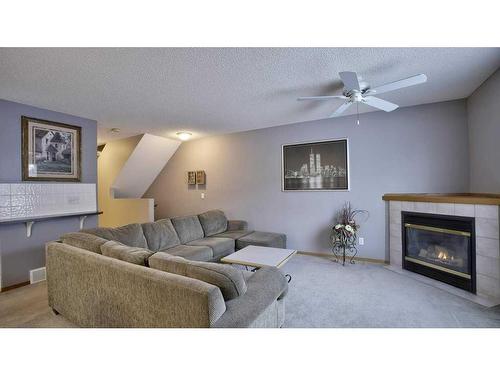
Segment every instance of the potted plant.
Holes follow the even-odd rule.
[[[352,207],[350,202],[346,202],[336,215],[336,221],[331,230],[331,237],[332,251],[335,257],[335,261],[339,263],[342,258],[342,265],[345,265],[346,256],[350,257],[349,262],[352,264],[356,263],[353,260],[357,253],[356,243],[357,239],[357,234],[359,227],[355,219],[356,216],[362,213],[368,214],[366,210],[354,210]]]

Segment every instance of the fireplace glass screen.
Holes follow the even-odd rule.
[[[405,224],[406,240],[406,252],[405,256],[406,260],[440,270],[452,273],[461,276],[467,276],[471,274],[469,257],[470,253],[469,245],[471,233],[463,231],[453,230],[413,224]]]

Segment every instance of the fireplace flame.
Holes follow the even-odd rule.
[[[447,252],[443,251],[440,251],[438,255],[438,259],[442,260],[446,260],[448,259],[448,255]]]

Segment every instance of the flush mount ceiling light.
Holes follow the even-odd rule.
[[[114,133],[119,133],[120,131],[120,129],[115,127],[116,128],[111,128],[109,131],[109,132]]]
[[[192,133],[183,131],[176,133],[177,137],[183,141],[185,141],[189,139],[192,135]]]

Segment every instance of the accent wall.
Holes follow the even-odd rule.
[[[97,183],[97,165],[96,158],[97,136],[97,125],[96,121],[5,100],[0,100],[0,148],[2,156],[0,158],[0,183],[13,183],[22,182],[21,171],[21,116],[25,116],[65,123],[82,127],[82,146],[81,153],[82,183]],[[67,218],[56,218],[35,223],[31,238],[26,237],[26,227],[24,223],[6,223],[0,224],[0,284],[2,288],[29,281],[29,270],[45,266],[45,242],[58,239],[61,234],[79,230],[79,217],[69,217]],[[89,216],[85,223],[85,227],[95,227],[98,219],[94,216]]]

